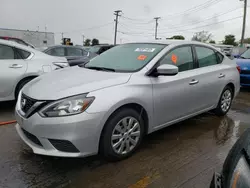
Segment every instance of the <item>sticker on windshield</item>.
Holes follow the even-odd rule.
[[[174,64],[176,64],[178,59],[178,57],[174,54],[173,53],[171,59]]]
[[[139,55],[137,58],[137,59],[142,61],[146,59],[148,57],[145,55]]]
[[[137,52],[154,52],[155,50],[155,48],[138,48],[134,50]]]

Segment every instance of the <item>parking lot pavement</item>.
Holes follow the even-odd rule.
[[[199,116],[175,125],[169,127],[146,137],[140,149],[135,155],[128,159],[117,163],[110,163],[103,161],[97,156],[86,158],[78,159],[47,157],[33,154],[29,148],[21,141],[16,132],[13,124],[0,127],[0,188],[22,188],[27,187],[38,188],[42,187],[53,188],[89,188],[121,187],[138,188],[148,187],[151,188],[169,188],[173,187],[186,188],[194,187],[201,188],[208,188],[214,171],[220,171],[225,158],[228,152],[237,139],[246,128],[250,127],[250,90],[243,90],[234,102],[232,109],[226,117],[220,118],[208,113]],[[0,120],[10,120],[13,116],[14,103],[5,103],[5,108],[0,102]]]

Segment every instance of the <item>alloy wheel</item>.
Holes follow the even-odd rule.
[[[133,150],[135,148],[139,141],[141,136],[141,131],[139,121],[137,120],[133,117],[126,117],[122,119],[121,119],[116,125],[113,130],[111,140],[111,145],[114,151],[118,154],[122,155],[127,154]]]
[[[229,111],[227,110],[230,108],[232,97],[231,91],[229,90],[225,90],[222,96],[221,101],[221,108],[223,112]]]

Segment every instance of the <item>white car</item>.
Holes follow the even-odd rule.
[[[19,92],[24,85],[36,77],[40,75],[54,70],[60,68],[67,67],[68,65],[66,58],[62,57],[55,57],[45,54],[44,53],[34,49],[17,43],[12,41],[0,40],[0,101],[4,101],[13,100],[17,98]]]

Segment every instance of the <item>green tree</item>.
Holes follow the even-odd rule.
[[[170,38],[165,38],[168,39],[174,39],[181,40],[185,40],[185,37],[181,35],[175,35]]]
[[[92,46],[99,45],[99,40],[95,38],[93,39],[92,40]]]
[[[224,39],[223,44],[228,45],[232,45],[236,46],[238,44],[234,41],[236,40],[234,35],[233,35],[229,34],[231,35],[226,35],[225,37],[225,41]]]
[[[245,40],[244,38],[244,43],[249,44],[250,44],[250,38],[246,38]]]
[[[207,31],[201,31],[196,33],[195,33],[192,38],[193,41],[206,42],[210,41],[212,36],[212,34]]]
[[[213,40],[210,40],[209,43],[211,44],[215,44],[217,43]]]
[[[91,40],[90,39],[86,39],[84,42],[84,46],[90,46]]]

